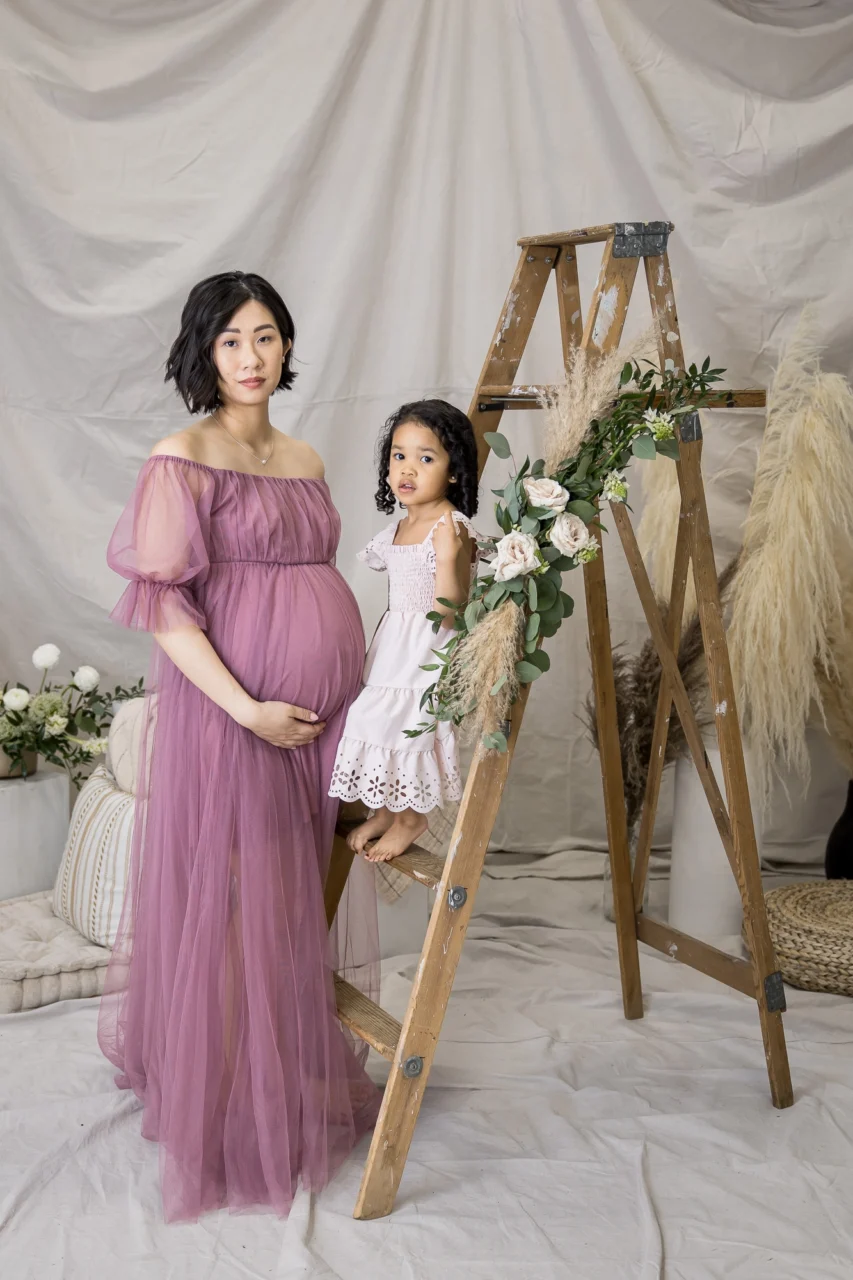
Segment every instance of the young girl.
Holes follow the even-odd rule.
[[[462,796],[453,726],[442,722],[434,733],[410,739],[403,734],[424,719],[419,700],[435,676],[421,666],[436,661],[434,651],[446,644],[452,611],[438,599],[460,602],[467,598],[477,537],[469,518],[477,512],[477,452],[472,426],[466,415],[445,401],[434,399],[405,404],[387,421],[379,446],[379,486],[375,497],[379,510],[392,514],[396,497],[407,514],[376,535],[359,555],[372,569],[389,572],[389,605],[368,651],[363,676],[364,688],[350,708],[338,750],[329,794],[348,801],[362,800],[374,813],[348,836],[349,846],[372,861],[386,861],[403,853],[426,829],[428,812]],[[436,635],[426,613],[437,611],[446,619]]]

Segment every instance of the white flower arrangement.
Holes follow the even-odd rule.
[[[118,687],[108,694],[99,692],[100,674],[93,666],[81,665],[73,673],[69,683],[58,687],[46,682],[47,673],[57,665],[62,653],[55,644],[43,644],[33,652],[32,663],[42,676],[38,692],[34,694],[20,682],[5,685],[0,693],[0,751],[9,758],[13,772],[28,773],[25,757],[38,755],[65,768],[75,785],[79,786],[92,760],[106,752],[109,725],[122,702],[143,693],[141,680],[128,689]]]
[[[634,359],[620,367],[618,356],[589,361],[585,352],[576,352],[567,362],[566,384],[543,395],[541,402],[547,413],[546,459],[525,460],[501,489],[492,490],[499,500],[494,511],[503,536],[480,543],[481,552],[495,557],[485,562],[487,571],[472,582],[468,599],[461,605],[443,599],[437,602],[452,610],[454,634],[422,669],[439,673],[425,690],[420,705],[429,718],[404,734],[411,738],[433,730],[441,721],[475,727],[485,748],[506,752],[505,725],[520,689],[549,670],[550,660],[542,646],[572,614],[574,602],[563,588],[563,575],[595,559],[600,549],[596,530],[600,508],[606,504],[627,504],[629,488],[624,469],[632,459],[680,458],[677,426],[681,417],[707,402],[710,385],[719,381],[724,370],[711,368],[709,357],[701,367],[676,372],[670,359],[660,369],[647,360],[645,372]],[[498,458],[513,459],[509,443],[500,432],[487,432],[483,437]],[[428,614],[436,633],[447,618],[434,611]]]

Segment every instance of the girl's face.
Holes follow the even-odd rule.
[[[388,482],[397,500],[407,507],[441,501],[445,497],[450,479],[450,456],[432,430],[415,421],[407,421],[395,429],[390,452]]]
[[[282,364],[291,344],[284,344],[271,312],[257,300],[249,300],[238,309],[215,340],[212,354],[219,376],[219,394],[223,403],[245,406],[261,404],[273,394],[281,377]]]

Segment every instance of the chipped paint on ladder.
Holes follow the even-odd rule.
[[[505,341],[508,330],[514,319],[518,322],[519,317],[515,317],[515,309],[518,298],[518,292],[511,292],[507,301],[505,315],[495,342],[496,347]]]
[[[605,342],[610,329],[614,321],[618,299],[618,285],[613,285],[604,292],[601,297],[592,336],[592,344],[599,348]]]

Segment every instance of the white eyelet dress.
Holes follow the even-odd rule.
[[[436,525],[421,544],[394,545],[398,521],[377,534],[357,556],[372,568],[389,573],[389,604],[366,655],[362,691],[350,707],[335,761],[329,795],[348,801],[362,800],[373,811],[383,807],[395,813],[409,808],[423,814],[461,797],[461,784],[453,725],[443,722],[434,731],[407,739],[403,730],[416,728],[426,717],[419,704],[425,687],[433,683],[438,673],[422,670],[420,665],[438,661],[433,652],[443,646],[453,633],[445,628],[436,634],[425,615],[434,609],[436,560],[432,538]],[[455,524],[463,526],[475,540],[478,536],[469,519],[458,511],[451,512]]]

